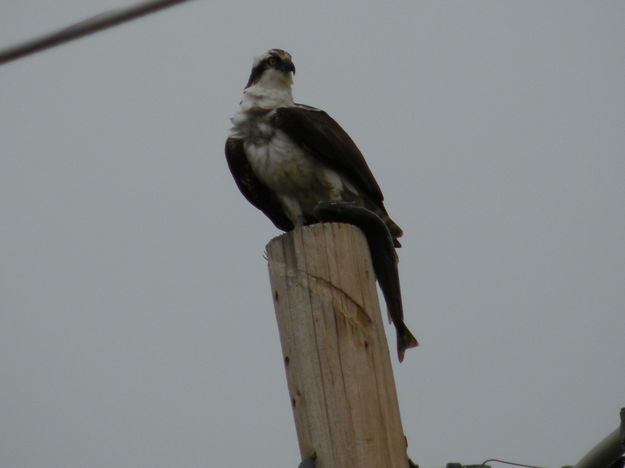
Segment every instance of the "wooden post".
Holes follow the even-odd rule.
[[[270,277],[288,384],[302,459],[316,454],[316,468],[407,468],[406,443],[401,423],[392,369],[375,286],[375,277],[367,244],[363,234],[354,226],[343,224],[317,224],[290,232],[272,240],[267,246]]]

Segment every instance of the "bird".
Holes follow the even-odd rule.
[[[323,221],[319,214],[329,212],[334,218],[341,213],[348,213],[349,206],[367,210],[380,219],[390,238],[392,250],[401,246],[398,239],[404,232],[390,217],[384,205],[384,198],[380,188],[358,147],[341,126],[323,110],[294,102],[292,88],[295,69],[291,55],[282,49],[274,48],[256,56],[237,111],[231,119],[232,124],[225,146],[227,164],[239,189],[247,200],[266,215],[278,229],[285,231]],[[401,340],[401,352],[398,331],[398,351],[401,359],[405,348],[416,346],[417,341],[404,325],[406,332]],[[315,207],[324,202],[345,204],[342,208],[316,211]],[[400,322],[394,322],[398,330],[404,324],[401,309],[395,313],[388,307],[390,317],[397,316]],[[380,269],[377,273],[379,284],[399,281],[398,277],[380,281],[379,275],[386,273]],[[355,212],[349,217],[363,220],[362,212]],[[361,225],[374,226],[370,221],[364,221]],[[390,259],[390,253],[378,253]]]
[[[358,147],[340,125],[325,112],[313,107],[294,103],[292,92],[293,76],[295,68],[290,54],[280,49],[271,49],[255,58],[238,112],[231,119],[233,125],[226,143],[226,155],[229,166],[241,191],[251,203],[264,212],[279,229],[289,231],[295,227],[318,222],[314,214],[314,208],[319,201],[349,201],[369,209],[382,218],[388,227],[397,247],[403,231],[389,216],[384,206],[382,192]]]

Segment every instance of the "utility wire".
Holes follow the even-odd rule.
[[[134,19],[190,0],[152,0],[142,2],[132,6],[112,10],[102,13],[61,29],[8,47],[0,50],[0,65],[5,63],[84,36]]]
[[[484,466],[488,463],[491,462],[495,462],[516,466],[530,468],[544,468],[538,466],[525,464],[517,463],[494,458],[492,458],[484,461],[480,466]]]

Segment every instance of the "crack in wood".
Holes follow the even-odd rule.
[[[286,280],[292,284],[294,283],[301,287],[313,290],[321,298],[328,303],[332,303],[337,300],[337,296],[345,300],[355,308],[355,314],[345,314],[346,310],[340,307],[333,307],[336,311],[341,313],[347,320],[364,328],[369,327],[372,321],[363,305],[343,289],[324,278],[305,271],[300,269],[294,269],[282,275]],[[307,282],[313,283],[313,287],[309,288]]]

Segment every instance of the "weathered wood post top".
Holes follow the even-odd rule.
[[[407,468],[408,463],[389,351],[382,321],[375,284],[375,277],[366,240],[358,228],[344,224],[316,224],[290,232],[274,239],[266,247],[273,298],[280,335],[289,391],[302,458],[316,454],[316,468]]]

